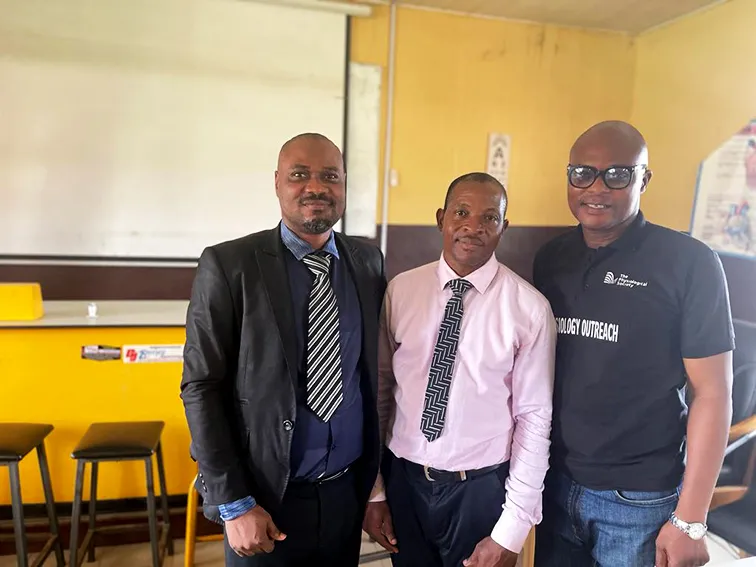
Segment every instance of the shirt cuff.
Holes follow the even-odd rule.
[[[382,502],[387,500],[386,496],[384,491],[380,491],[375,493],[370,496],[369,502]]]
[[[250,496],[241,499],[227,504],[223,504],[219,505],[219,510],[222,521],[229,521],[238,518],[256,506],[256,501]]]
[[[384,483],[381,473],[378,473],[374,486],[370,495],[369,502],[381,502],[387,500],[385,492]]]
[[[510,511],[505,510],[491,532],[491,537],[497,544],[514,553],[518,554],[521,552],[525,542],[532,528],[532,526],[514,517]]]

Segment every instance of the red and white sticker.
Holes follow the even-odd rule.
[[[176,362],[183,362],[183,353],[184,345],[124,345],[122,348],[122,358],[124,363],[153,363]]]

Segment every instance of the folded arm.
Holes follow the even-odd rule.
[[[534,334],[529,342],[521,346],[515,358],[512,380],[512,411],[515,424],[510,461],[510,472],[506,484],[506,499],[501,516],[491,534],[492,539],[501,546],[515,553],[519,553],[532,527],[542,520],[542,494],[544,478],[548,468],[549,458],[556,335],[555,324],[550,312],[544,312],[542,320],[536,325]]]
[[[181,395],[192,440],[192,456],[198,461],[204,501],[209,505],[220,506],[237,502],[249,497],[242,460],[228,421],[223,400],[229,390],[230,374],[235,371],[236,311],[227,280],[212,249],[206,249],[200,257],[187,315],[183,374],[181,384]]]

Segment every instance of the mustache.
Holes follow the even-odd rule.
[[[335,204],[334,200],[324,193],[318,194],[309,194],[301,198],[299,202],[302,206],[310,203],[324,203],[332,206]]]

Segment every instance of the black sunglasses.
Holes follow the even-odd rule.
[[[592,186],[598,178],[602,178],[605,186],[610,189],[619,190],[627,188],[632,181],[636,168],[646,168],[646,164],[637,164],[632,166],[620,165],[614,165],[602,170],[600,170],[592,166],[582,165],[569,165],[567,169],[569,182],[573,187],[581,189],[586,189]]]

